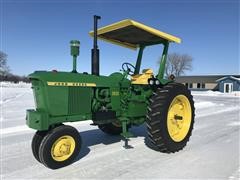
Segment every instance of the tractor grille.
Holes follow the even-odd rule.
[[[81,111],[80,107],[81,99],[81,88],[79,87],[69,87],[69,95],[68,100],[69,98],[69,102],[68,105],[69,103],[68,110],[69,114],[79,114]]]
[[[90,113],[91,109],[91,103],[92,89],[87,87],[67,87],[69,88],[68,103],[68,114],[70,115],[83,114]]]

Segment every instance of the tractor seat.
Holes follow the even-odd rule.
[[[151,69],[143,69],[142,72],[142,74],[132,75],[131,78],[131,84],[148,84],[148,79],[152,77],[153,75],[153,70]]]

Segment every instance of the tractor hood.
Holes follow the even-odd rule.
[[[77,121],[80,119],[84,120],[92,118],[92,108],[96,107],[96,102],[93,100],[97,92],[102,89],[108,89],[108,93],[115,94],[115,96],[111,96],[111,100],[115,102],[119,102],[119,91],[120,87],[128,87],[130,84],[130,80],[126,79],[121,73],[114,73],[109,76],[99,76],[79,73],[61,72],[36,71],[29,75],[32,85],[36,110],[29,110],[27,117],[27,123],[31,128],[39,130],[47,130],[51,124],[55,124],[60,122],[71,121]],[[116,103],[111,106],[114,107],[119,106]]]
[[[42,81],[43,85],[52,86],[74,86],[99,87],[104,87],[119,86],[119,81],[123,80],[123,75],[120,73],[114,73],[109,76],[98,76],[89,74],[75,73],[64,72],[44,71],[35,71],[35,72],[31,74],[28,76],[30,80],[38,80]]]

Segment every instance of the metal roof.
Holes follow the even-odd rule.
[[[123,46],[128,48],[135,49],[141,45],[149,45],[158,44],[162,43],[166,41],[172,42],[181,43],[181,39],[175,36],[166,33],[145,25],[136,21],[130,19],[126,19],[104,27],[100,28],[97,30],[98,38],[115,44]],[[94,32],[92,31],[88,33],[92,36],[93,36]]]
[[[227,79],[232,79],[240,82],[240,78],[232,76],[226,76],[221,78],[215,81],[217,81],[217,82]]]

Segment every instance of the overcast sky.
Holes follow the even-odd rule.
[[[83,1],[79,0],[6,0],[1,0],[1,38],[0,36],[1,45],[0,49],[8,54],[8,62],[12,73],[23,75],[27,75],[35,70],[49,70],[56,69],[60,71],[71,71],[72,65],[72,60],[69,50],[69,41],[73,39],[77,39],[81,41],[80,54],[78,61],[78,71],[81,72],[85,71],[90,73],[91,67],[90,51],[92,47],[92,40],[88,33],[92,29],[93,23],[93,15],[96,14],[102,17],[98,26],[104,26],[128,18],[135,20],[181,38],[183,43],[177,44],[171,43],[169,51],[171,52],[186,53],[194,57],[193,70],[187,73],[187,75],[218,74],[239,74],[239,40],[239,0],[184,0],[180,1],[176,0],[145,0],[129,1],[121,0],[120,2],[107,0],[98,1],[88,0]],[[123,62],[129,62],[134,64],[137,56],[137,51],[130,50],[122,47],[99,41],[99,45],[101,57],[100,62],[100,73],[106,75],[119,70]],[[158,66],[157,62],[162,52],[162,45],[146,48],[144,54],[142,68],[152,68],[157,72]]]

